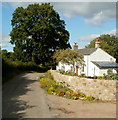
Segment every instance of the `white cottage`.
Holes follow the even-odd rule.
[[[92,77],[95,76],[103,76],[103,74],[107,74],[107,72],[109,69],[113,71],[115,73],[117,73],[118,69],[118,63],[116,63],[116,59],[100,48],[99,49],[100,45],[100,41],[98,39],[95,44],[95,48],[90,48],[78,49],[78,46],[76,42],[73,46],[73,50],[79,50],[78,52],[82,53],[84,56],[85,66],[82,67],[78,66],[75,65],[75,72],[77,75],[86,74],[84,75]],[[56,66],[56,70],[63,69],[65,72],[69,70],[73,70],[73,69],[72,65],[64,64],[63,65],[60,61],[58,64],[58,66]]]

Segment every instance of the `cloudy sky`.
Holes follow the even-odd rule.
[[[53,5],[55,10],[60,14],[61,19],[63,19],[64,20],[66,24],[66,28],[69,32],[70,33],[70,37],[69,41],[71,44],[71,45],[75,42],[77,42],[79,44],[79,48],[83,48],[88,44],[95,38],[102,34],[116,34],[116,3],[114,2],[52,2],[51,4]],[[8,49],[6,50],[11,51],[13,50],[13,46],[9,43],[10,39],[9,34],[12,29],[11,24],[12,14],[16,8],[22,6],[22,7],[26,7],[33,2],[2,2],[2,26],[2,34],[0,34],[1,37],[2,35],[2,43],[0,43],[0,46],[2,46],[2,49]]]

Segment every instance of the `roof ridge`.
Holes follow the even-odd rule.
[[[81,53],[85,55],[89,55],[96,51],[98,48],[85,48],[81,49],[78,49],[80,53]]]

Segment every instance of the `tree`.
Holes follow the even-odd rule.
[[[5,60],[9,60],[14,61],[15,60],[14,55],[14,53],[13,52],[9,52],[5,49],[3,50],[1,50],[0,53],[2,54],[2,58]]]
[[[66,63],[70,65],[73,65],[73,69],[75,65],[75,64],[79,66],[83,66],[84,64],[83,56],[80,52],[79,54],[79,51],[76,51],[71,49],[68,49],[64,50],[56,50],[56,52],[54,54],[53,58],[56,59],[57,64],[59,62]]]
[[[10,34],[11,38],[11,44],[15,44],[14,51],[14,53],[17,59],[24,62],[32,61],[37,64],[41,64],[40,63],[44,64],[50,61],[52,56],[56,49],[63,49],[70,48],[70,45],[68,41],[69,39],[69,33],[65,28],[66,23],[62,20],[61,20],[59,15],[53,8],[49,3],[45,3],[40,5],[38,4],[32,4],[27,7],[28,8],[19,7],[14,11],[13,16],[11,23],[13,28]]]
[[[116,62],[118,62],[118,37],[117,37],[114,35],[105,34],[101,35],[100,37],[98,37],[92,41],[90,43],[87,47],[86,45],[86,48],[92,48],[96,45],[95,44],[96,39],[99,39],[100,40],[100,44],[101,48],[112,56],[116,58]]]

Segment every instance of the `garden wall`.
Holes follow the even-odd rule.
[[[58,72],[54,70],[50,70],[52,77],[53,75],[54,80],[58,82],[62,81],[66,83],[64,84],[69,87],[71,89],[75,91],[79,91],[78,90],[86,95],[91,95],[97,99],[99,99],[105,101],[116,101],[116,84],[117,80],[104,80],[92,79],[84,78],[80,78],[76,76],[69,76],[61,74]],[[118,85],[117,86],[118,88]]]

